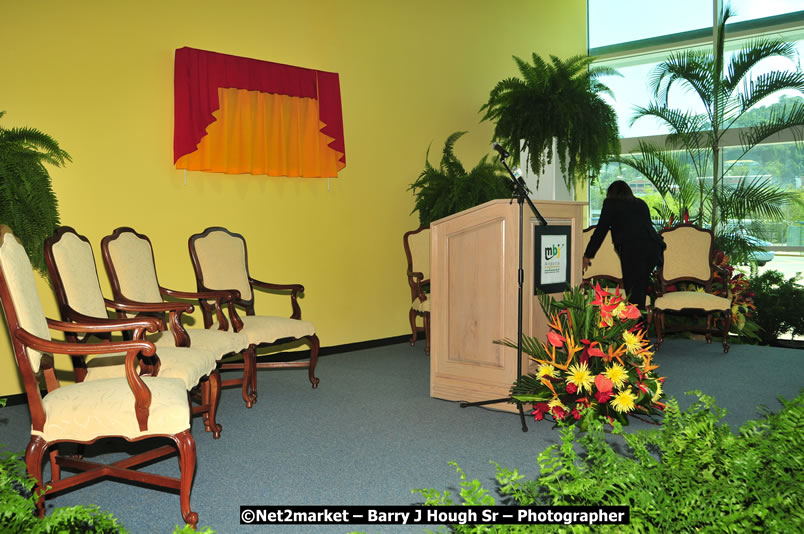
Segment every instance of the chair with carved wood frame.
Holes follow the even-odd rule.
[[[412,347],[416,344],[419,332],[425,334],[425,352],[429,357],[430,351],[430,303],[429,294],[430,272],[430,227],[421,227],[415,230],[406,232],[403,237],[403,241],[407,262],[407,278],[411,293],[411,307],[409,311],[409,318],[412,334],[410,341]],[[417,317],[422,317],[423,327],[417,326]]]
[[[87,323],[54,321],[45,317],[38,294],[31,264],[21,244],[6,226],[0,227],[0,296],[16,361],[22,377],[31,417],[31,437],[25,453],[26,470],[36,481],[38,516],[44,516],[45,488],[48,495],[79,486],[100,478],[110,477],[179,491],[181,513],[185,522],[195,527],[199,516],[190,509],[190,496],[196,461],[196,446],[190,431],[190,412],[184,383],[179,379],[140,375],[136,369],[139,356],[154,358],[158,367],[155,345],[143,339],[145,331],[158,331],[159,319],[149,318]],[[52,354],[100,355],[125,353],[125,377],[72,383],[61,387],[56,376]],[[173,441],[172,445],[162,445],[110,464],[102,464],[73,456],[61,456],[58,449],[63,444],[91,444],[106,437],[144,443],[156,439]],[[123,330],[134,331],[133,340],[96,343],[75,343],[51,340],[50,329],[63,332],[100,333]],[[175,478],[134,469],[178,452],[180,476]],[[43,464],[47,454],[50,460],[51,480],[43,481]],[[38,378],[43,374],[47,393],[42,397]],[[62,469],[81,472],[69,477],[62,478]]]
[[[219,361],[218,366],[222,369],[221,359],[230,355],[243,354],[244,361],[248,361],[248,338],[243,334],[238,333],[229,328],[229,323],[224,314],[225,308],[237,320],[233,302],[235,294],[224,291],[209,291],[202,293],[169,289],[159,284],[152,245],[149,238],[128,227],[120,227],[102,239],[101,244],[103,262],[109,278],[115,303],[150,307],[158,316],[169,313],[170,333],[165,332],[151,338],[158,347],[169,346],[199,348],[213,353]],[[182,323],[182,314],[192,312],[194,308],[189,302],[169,301],[162,300],[168,298],[189,300],[203,298],[213,300],[217,305],[218,329],[186,328]],[[247,392],[248,379],[221,380],[221,386],[240,385],[244,402],[249,409],[253,403]],[[121,308],[119,314],[125,313]]]
[[[623,279],[621,262],[613,244],[611,233],[608,232],[586,271],[583,274],[583,284],[591,284],[593,280],[605,280],[616,284],[619,288],[623,289]],[[651,303],[650,295],[646,293],[645,304],[645,310],[647,314],[645,322],[646,330],[652,322],[652,317],[653,309]],[[593,225],[583,229],[583,250],[585,250],[597,225]]]
[[[104,298],[100,286],[94,255],[89,240],[70,227],[59,227],[44,243],[44,256],[63,321],[103,324],[109,320],[107,308],[118,312],[141,313],[154,311],[152,306],[120,303]],[[160,366],[158,370],[160,377],[182,378],[188,391],[198,386],[200,390],[200,405],[193,408],[193,414],[202,414],[206,432],[212,432],[215,439],[220,438],[221,426],[215,421],[220,392],[220,375],[217,369],[217,358],[215,354],[195,347],[177,347],[160,345],[158,351]],[[72,362],[77,381],[125,377],[124,356],[95,358],[87,363],[84,355],[72,355]],[[80,337],[74,333],[66,333],[66,340],[76,343],[86,342],[90,335]],[[108,333],[102,333],[96,336],[107,341],[111,339]],[[142,371],[147,371],[148,361],[140,361]]]
[[[720,268],[714,263],[714,239],[711,230],[699,228],[691,224],[682,224],[660,232],[667,246],[664,253],[664,262],[658,271],[657,279],[658,285],[657,298],[654,303],[654,319],[657,335],[656,350],[660,349],[665,333],[688,331],[705,334],[707,343],[711,343],[711,334],[717,333],[722,335],[724,353],[729,351],[728,334],[732,319],[730,300],[715,294],[712,288],[715,270]],[[665,322],[665,313],[685,315],[706,315],[706,327],[695,326],[667,328]],[[668,291],[669,287],[681,283],[693,284],[703,290]],[[717,326],[715,314],[721,315],[721,328]]]
[[[236,290],[240,297],[234,302],[247,313],[234,328],[249,336],[252,368],[308,368],[308,378],[313,388],[318,388],[319,380],[315,375],[320,343],[313,323],[302,320],[298,297],[305,290],[301,284],[284,284],[270,283],[253,278],[250,273],[247,248],[244,236],[222,227],[209,227],[202,232],[191,236],[187,242],[199,291],[218,289]],[[303,341],[310,346],[310,360],[283,362],[256,362],[256,350],[265,347],[274,347],[294,341]],[[255,314],[255,288],[277,295],[290,296],[291,311],[290,318],[259,315]],[[214,326],[213,314],[217,307],[205,298],[200,301],[205,327],[210,328]],[[256,373],[252,373],[250,386],[253,400],[257,398]]]

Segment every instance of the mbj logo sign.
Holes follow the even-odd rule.
[[[561,257],[562,250],[565,246],[565,244],[553,244],[552,246],[548,246],[544,248],[544,261],[549,261],[555,259],[560,259]]]

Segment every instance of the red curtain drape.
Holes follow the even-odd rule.
[[[338,74],[183,47],[176,50],[174,85],[174,163],[179,168],[220,172],[299,176],[336,176],[346,163]],[[300,159],[304,164],[277,166],[267,162]],[[221,106],[221,94],[238,101],[237,106]],[[264,102],[276,101],[276,95],[289,98],[265,111]],[[255,120],[238,134],[233,133],[246,120]],[[310,127],[315,127],[319,139],[311,141]],[[316,171],[311,163],[322,159],[332,159],[319,165]],[[301,154],[279,154],[275,151],[300,150]],[[249,102],[260,103],[259,109],[248,109]],[[301,110],[306,113],[286,112],[280,116],[282,110]],[[254,136],[247,134],[261,128],[265,130]],[[296,140],[288,138],[289,132],[297,136]],[[318,116],[316,121],[309,115],[316,112]],[[264,143],[260,140],[266,136],[270,140]],[[221,90],[244,90],[235,93]],[[251,92],[251,99],[244,96],[246,92]],[[212,126],[217,120],[225,123]],[[264,149],[268,154],[258,155]]]

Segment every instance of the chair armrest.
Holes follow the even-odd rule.
[[[163,321],[157,318],[149,317],[142,317],[127,319],[105,319],[86,316],[75,312],[70,315],[75,322],[67,322],[47,319],[48,326],[53,329],[64,332],[103,333],[108,332],[133,330],[142,332],[147,331],[153,333],[164,329],[165,326]]]
[[[147,430],[147,425],[152,393],[137,372],[136,367],[137,357],[140,353],[146,356],[155,356],[156,348],[154,344],[148,341],[127,341],[107,342],[90,344],[48,340],[37,337],[21,328],[17,328],[12,335],[22,344],[35,350],[51,353],[76,355],[126,353],[125,365],[126,379],[135,397],[135,412],[139,427],[141,431]],[[81,323],[62,323],[69,325],[73,328],[92,328],[97,325],[85,325]],[[52,391],[54,385],[48,382],[48,391]],[[57,324],[62,322],[49,320],[48,324]]]
[[[418,298],[422,302],[426,301],[427,297],[422,288],[425,284],[429,284],[430,279],[425,279],[423,273],[408,270],[410,271],[407,272],[409,284],[413,292],[414,296],[413,298]]]
[[[300,284],[276,284],[262,281],[249,277],[249,281],[252,286],[255,286],[261,289],[272,291],[290,291],[290,295],[292,308],[292,314],[290,318],[295,319],[301,319],[301,310],[297,299],[298,293],[304,293],[304,286]]]
[[[239,329],[235,324],[236,331],[242,328],[242,323],[234,310],[234,301],[240,298],[240,293],[236,290],[206,290],[193,292],[181,291],[167,288],[160,286],[160,291],[163,295],[175,298],[206,300],[214,300],[216,304],[216,316],[218,320],[220,330],[228,330],[229,326],[228,322],[223,312],[224,302],[228,305],[230,312],[230,316],[234,314],[233,323],[240,323]],[[234,317],[238,320],[235,321]]]
[[[145,303],[127,300],[115,301],[104,299],[108,307],[124,312],[151,313],[169,313],[168,318],[174,338],[176,347],[190,347],[190,340],[189,336],[181,323],[181,315],[185,312],[190,313],[195,309],[190,303],[176,302]]]

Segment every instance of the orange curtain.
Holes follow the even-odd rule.
[[[312,98],[298,97],[232,88],[218,88],[219,109],[213,112],[214,122],[206,128],[206,133],[197,146],[197,150],[180,158],[176,163],[177,168],[235,174],[247,173],[274,176],[326,177],[337,177],[337,172],[345,166],[340,160],[344,154],[330,147],[333,139],[321,132],[326,125],[319,118],[319,101]]]
[[[275,176],[334,177],[346,164],[346,159],[338,74],[184,47],[176,50],[174,72],[174,162],[177,168],[217,172],[263,174]]]

